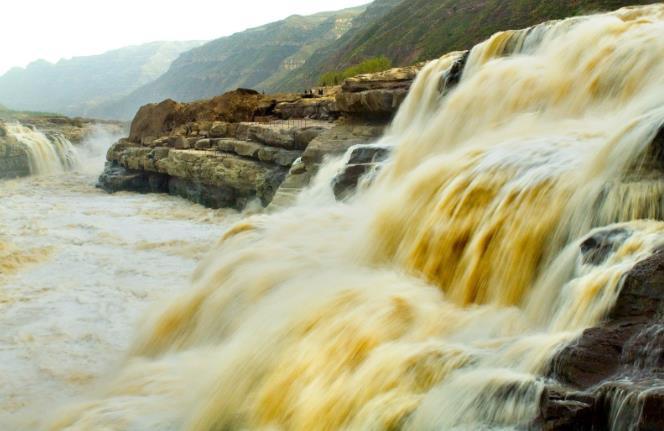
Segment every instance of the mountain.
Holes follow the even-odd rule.
[[[100,55],[77,57],[60,61],[54,64],[41,60],[32,63],[25,68],[15,68],[0,77],[0,103],[12,109],[19,110],[48,111],[77,116],[88,116],[96,105],[125,95],[144,84],[152,81],[165,72],[176,57],[181,53],[201,44],[201,42],[195,42],[156,42],[109,51]]]
[[[524,28],[547,20],[558,19],[581,14],[616,9],[626,5],[656,3],[656,1],[612,0],[568,0],[550,1],[528,0],[468,0],[461,2],[454,0],[376,0],[373,5],[379,7],[377,19],[368,19],[354,31],[349,31],[345,37],[313,55],[306,65],[287,78],[278,83],[277,87],[283,90],[315,85],[325,72],[339,70],[359,63],[366,59],[384,55],[396,66],[409,65],[419,61],[433,59],[451,51],[467,49],[499,31],[512,28]]]
[[[275,83],[283,79],[292,71],[302,66],[312,54],[337,40],[353,26],[353,21],[364,11],[365,6],[332,12],[326,12],[308,16],[295,15],[279,21],[214,40],[182,54],[161,77],[135,91],[118,102],[102,105],[94,112],[100,117],[129,118],[144,104],[170,98],[185,102],[212,97],[233,89],[245,87],[268,91],[275,88]]]
[[[348,32],[333,43],[316,51],[301,68],[296,69],[276,82],[270,90],[275,91],[291,91],[316,85],[322,74],[328,71],[337,70],[337,66],[330,64],[332,59],[338,57],[338,53],[346,47],[355,45],[357,40],[371,36],[369,30],[379,23],[386,16],[405,0],[374,0],[361,15],[356,18]],[[365,59],[361,58],[358,63]]]

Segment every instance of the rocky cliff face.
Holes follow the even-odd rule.
[[[115,144],[108,153],[108,164],[99,181],[99,186],[110,192],[129,190],[140,192],[163,192],[178,195],[210,207],[231,207],[240,209],[256,198],[264,207],[274,202],[274,206],[287,205],[299,191],[309,183],[326,157],[343,154],[352,146],[369,142],[378,138],[402,101],[417,72],[416,66],[350,79],[341,87],[327,90],[319,97],[290,94],[265,95],[249,90],[237,90],[209,100],[185,104],[169,100],[141,107],[132,123],[129,137]],[[344,190],[352,189],[358,178],[345,178]]]

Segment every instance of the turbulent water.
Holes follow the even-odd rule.
[[[372,185],[345,204],[321,199],[274,214],[249,217],[226,231],[220,243],[197,269],[191,286],[181,289],[182,277],[173,275],[163,252],[135,246],[137,239],[158,228],[160,241],[171,235],[184,235],[175,239],[214,238],[219,226],[185,234],[131,210],[132,217],[124,218],[126,207],[145,205],[146,198],[125,196],[101,210],[75,210],[79,217],[116,217],[105,230],[134,245],[132,251],[110,247],[106,238],[97,253],[80,253],[57,269],[99,258],[81,279],[43,264],[10,277],[19,288],[3,289],[3,295],[45,295],[57,287],[63,296],[79,285],[96,287],[81,294],[80,302],[90,301],[89,323],[73,322],[69,330],[49,331],[53,318],[38,307],[46,347],[50,337],[100,336],[117,343],[126,335],[127,315],[120,314],[127,284],[136,286],[136,277],[150,286],[180,290],[168,305],[154,309],[137,328],[128,355],[84,396],[82,400],[40,415],[33,426],[51,430],[424,430],[512,429],[528,425],[536,416],[546,365],[557,349],[603,318],[616,301],[623,273],[664,243],[663,205],[664,179],[660,150],[650,145],[664,121],[664,5],[655,5],[540,25],[527,31],[500,33],[471,50],[460,85],[441,96],[440,88],[446,72],[461,54],[450,54],[424,67],[382,144],[395,147],[394,154]],[[91,224],[62,214],[41,215],[44,225],[60,224],[61,240],[15,245],[17,266],[45,259],[71,237],[65,224]],[[606,228],[625,237],[601,261],[581,256],[581,241]],[[2,316],[14,333],[15,355],[46,351],[47,347],[21,348],[22,343],[40,345],[39,333],[22,337],[21,319]],[[85,359],[103,364],[121,346],[92,341]],[[57,374],[82,365],[66,363],[67,350],[58,350],[48,372]],[[82,247],[95,247],[100,231],[77,228]],[[42,306],[70,319],[61,297]],[[108,311],[96,306],[100,290],[114,306]],[[131,267],[141,275],[117,276],[114,268]],[[10,191],[11,199],[30,205],[34,200]],[[84,208],[102,198],[90,191]],[[14,225],[26,222],[17,206]],[[122,236],[115,223],[135,233]],[[54,280],[45,285],[43,271],[50,273]],[[36,392],[53,393],[33,383]],[[80,350],[79,342],[66,347]]]
[[[196,264],[224,231],[238,216],[232,212],[208,210],[180,199],[166,196],[119,194],[111,196],[95,188],[96,178],[103,164],[103,153],[114,137],[100,133],[71,152],[77,162],[74,172],[45,174],[21,179],[0,182],[0,388],[0,430],[35,429],[34,420],[43,417],[56,406],[86,393],[91,383],[118,363],[132,338],[132,330],[150,304],[186,287]],[[38,140],[45,135],[31,129],[22,129],[26,140]]]

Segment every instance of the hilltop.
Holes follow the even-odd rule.
[[[212,97],[236,88],[252,88],[262,91],[270,91],[293,71],[305,64],[313,53],[336,41],[352,27],[354,19],[364,11],[364,6],[333,12],[326,12],[308,16],[295,15],[279,21],[214,40],[181,55],[164,74],[154,81],[138,89],[118,102],[104,105],[95,111],[97,116],[123,118],[129,118],[144,104],[170,98],[185,102]]]
[[[291,90],[298,86],[317,84],[323,73],[349,67],[369,58],[386,56],[394,66],[403,66],[426,60],[430,60],[452,51],[468,49],[493,34],[502,30],[528,27],[544,21],[615,9],[629,5],[658,3],[651,0],[642,1],[626,0],[563,0],[552,2],[529,0],[469,0],[462,2],[454,0],[377,0],[371,5],[382,6],[383,14],[372,20],[368,20],[352,32],[329,47],[316,53],[306,65],[278,84],[275,89],[282,90]]]

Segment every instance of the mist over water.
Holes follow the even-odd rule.
[[[325,186],[341,162],[333,159],[306,193],[320,198],[274,214],[258,214],[240,221],[231,213],[209,211],[165,196],[102,195],[76,181],[86,176],[39,178],[2,183],[2,226],[11,226],[13,250],[36,250],[38,265],[28,262],[0,282],[6,313],[0,313],[8,350],[0,351],[13,389],[0,406],[4,412],[29,411],[34,399],[62,400],[62,393],[79,395],[81,399],[27,421],[26,429],[71,430],[442,430],[520,429],[535,420],[547,365],[557,349],[603,319],[615,303],[624,273],[664,244],[662,160],[653,140],[664,122],[664,8],[663,4],[544,24],[531,30],[500,33],[471,50],[459,87],[440,95],[441,82],[461,53],[450,54],[425,66],[381,145],[393,146],[394,154],[372,184],[346,203],[332,203]],[[603,256],[584,255],[581,243],[598,235],[611,241]],[[166,304],[155,306],[132,331],[132,322],[157,295],[172,293]],[[188,284],[185,276],[211,246]],[[86,392],[74,381],[95,382]]]

